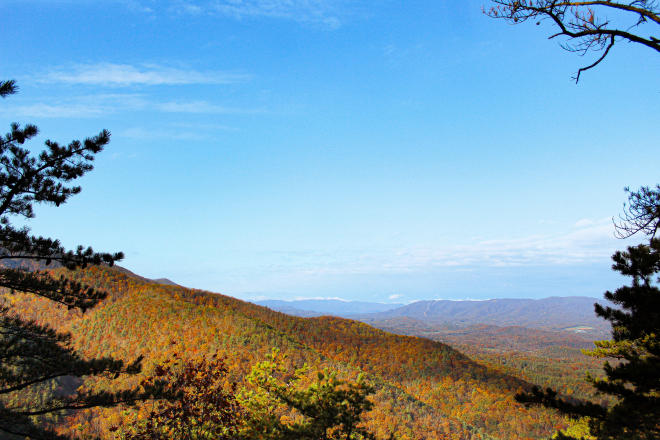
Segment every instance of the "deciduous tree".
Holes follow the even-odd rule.
[[[161,381],[165,383],[165,392],[169,395],[169,399],[162,399],[156,402],[146,418],[136,426],[126,428],[121,437],[124,440],[230,440],[236,438],[237,428],[242,416],[240,407],[235,397],[236,384],[228,380],[224,359],[216,353],[208,359],[181,361],[176,356],[156,368],[153,376],[146,380],[152,386],[158,386]]]

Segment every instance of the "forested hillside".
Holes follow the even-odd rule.
[[[565,425],[565,420],[546,409],[527,409],[513,400],[515,392],[530,385],[505,373],[503,369],[482,366],[445,344],[417,337],[395,335],[356,321],[332,317],[310,318],[293,317],[222,295],[152,282],[115,269],[95,267],[71,273],[74,278],[111,293],[105,301],[85,314],[56,307],[34,296],[6,293],[3,297],[25,316],[72,333],[74,346],[89,357],[109,355],[129,360],[144,356],[144,374],[151,372],[155,365],[178,354],[187,358],[200,358],[219,350],[226,355],[231,378],[240,383],[251,365],[264,359],[274,346],[286,355],[291,368],[307,363],[314,368],[331,368],[344,378],[353,379],[363,372],[376,388],[374,409],[367,414],[367,426],[382,439],[392,434],[401,439],[531,439],[547,437],[557,428]],[[61,429],[113,439],[111,429],[121,422],[141,417],[134,409],[113,408],[89,411],[66,419]],[[98,388],[105,384],[99,382],[86,385]]]
[[[597,377],[602,375],[602,367],[600,359],[587,356],[581,350],[594,348],[594,342],[588,336],[565,331],[548,331],[518,326],[502,327],[484,324],[467,326],[445,325],[435,325],[412,318],[400,317],[371,322],[373,326],[397,334],[418,336],[446,343],[481,363],[545,387],[552,387],[564,394],[582,398],[594,398],[593,387],[584,380],[586,371]]]

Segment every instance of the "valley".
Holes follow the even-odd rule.
[[[523,299],[500,299],[480,301],[420,301],[406,305],[394,304],[363,303],[362,308],[371,308],[370,313],[355,314],[353,302],[332,300],[264,301],[260,303],[282,312],[298,316],[321,316],[334,313],[364,322],[391,333],[425,338],[445,343],[465,354],[475,361],[544,387],[551,387],[566,395],[581,398],[594,398],[593,389],[584,379],[587,372],[597,377],[602,373],[602,361],[582,354],[582,350],[594,349],[593,341],[610,338],[610,330],[604,321],[594,316],[593,305],[604,301],[586,297],[556,297],[537,300]],[[374,311],[379,308],[388,310]]]

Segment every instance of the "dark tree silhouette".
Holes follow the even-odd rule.
[[[69,184],[92,169],[92,161],[110,140],[110,133],[104,129],[99,135],[64,146],[50,140],[46,141],[46,149],[35,156],[23,145],[38,133],[36,126],[12,123],[10,132],[0,139],[0,286],[5,294],[14,291],[27,292],[47,299],[70,308],[85,310],[97,304],[106,294],[63,277],[56,277],[42,268],[52,263],[69,269],[84,268],[88,265],[112,264],[124,256],[120,253],[97,253],[91,248],[78,247],[75,251],[67,250],[55,239],[32,236],[27,228],[18,229],[12,226],[11,219],[17,217],[30,218],[34,216],[33,206],[40,203],[58,206],[80,191],[80,187]],[[54,439],[66,438],[52,432],[35,422],[35,417],[58,412],[135,402],[154,395],[156,387],[114,391],[81,391],[60,396],[50,396],[39,404],[22,402],[20,398],[35,388],[57,379],[96,376],[114,378],[122,374],[134,374],[140,371],[140,359],[128,364],[111,358],[83,359],[69,344],[69,335],[60,333],[50,328],[25,319],[5,305],[0,307],[0,437],[14,434],[17,438]],[[0,97],[4,98],[18,91],[14,81],[2,81],[0,85]],[[25,265],[43,269],[28,271]]]
[[[617,41],[625,41],[639,44],[660,53],[660,36],[648,35],[659,30],[660,22],[660,10],[656,0],[638,0],[620,1],[598,0],[571,1],[567,0],[492,0],[493,6],[484,11],[489,17],[502,19],[514,24],[535,20],[537,25],[544,20],[550,20],[557,28],[557,32],[551,35],[550,39],[562,36],[569,40],[561,46],[566,50],[583,55],[590,51],[601,52],[600,56],[590,65],[580,68],[574,78],[577,84],[580,78],[581,73],[596,66],[604,60]],[[651,30],[648,34],[643,34],[643,30]]]
[[[516,396],[518,401],[553,407],[576,418],[587,417],[590,434],[599,439],[622,439],[648,440],[660,438],[660,291],[658,287],[660,270],[660,239],[654,237],[660,217],[660,198],[657,191],[645,187],[636,192],[629,192],[629,205],[617,227],[619,234],[626,237],[641,231],[649,236],[649,243],[628,247],[626,251],[618,251],[613,256],[613,270],[632,278],[631,283],[612,292],[606,292],[604,297],[619,307],[604,307],[595,303],[595,313],[612,323],[612,340],[594,342],[597,348],[587,353],[592,356],[615,359],[614,363],[606,362],[604,366],[604,378],[587,377],[598,393],[613,397],[611,406],[607,407],[588,402],[577,404],[558,398],[556,392],[550,389],[543,391],[535,388],[531,394],[520,394]],[[557,438],[568,439],[576,438],[561,433]]]
[[[660,226],[660,184],[654,188],[650,187],[642,187],[636,192],[631,192],[628,187],[624,190],[629,194],[629,200],[627,204],[624,204],[624,212],[619,217],[619,222],[615,221],[616,232],[617,238],[627,238],[639,232],[641,232],[652,238],[655,237]]]

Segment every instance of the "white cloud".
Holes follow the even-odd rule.
[[[153,107],[161,112],[204,114],[251,114],[264,112],[262,110],[254,109],[247,109],[223,106],[207,102],[208,101],[171,101],[157,104]]]
[[[200,141],[208,138],[208,137],[197,132],[185,131],[173,131],[158,129],[160,130],[149,130],[142,127],[134,127],[119,132],[117,136],[131,139],[140,140],[168,139],[177,140],[195,140]]]
[[[239,128],[222,124],[214,123],[200,123],[196,122],[192,123],[186,122],[171,123],[171,127],[191,130],[202,131],[230,131],[235,132],[240,130]]]
[[[176,1],[171,4],[169,9],[178,13],[191,14],[197,15],[203,13],[220,15],[240,20],[252,17],[261,17],[283,19],[335,29],[341,26],[343,16],[348,12],[343,0],[208,0],[206,1]]]
[[[356,6],[359,2],[344,0],[105,0],[105,2],[120,4],[132,11],[152,15],[163,13],[170,13],[186,15],[199,15],[203,14],[221,16],[239,20],[256,17],[280,19],[331,29],[336,29],[340,27],[347,16],[354,14]],[[35,3],[42,2],[56,2],[74,5],[82,3],[94,3],[94,0],[12,0],[24,2],[31,1]]]
[[[205,140],[212,139],[216,136],[218,131],[237,131],[236,127],[227,126],[219,124],[170,124],[167,128],[159,127],[150,129],[143,127],[132,127],[119,132],[115,135],[121,137],[138,140],[152,140],[156,139],[185,140],[189,141],[194,140],[200,141]]]
[[[574,226],[578,228],[588,227],[592,226],[597,223],[593,220],[584,218],[586,219],[581,219],[576,222]]]
[[[562,233],[530,236],[513,239],[469,240],[466,244],[455,246],[437,246],[391,249],[374,249],[336,250],[327,254],[313,253],[306,255],[296,252],[287,253],[292,257],[288,260],[280,258],[278,267],[270,267],[274,271],[296,273],[306,276],[358,275],[420,273],[444,268],[453,271],[469,271],[479,267],[557,266],[577,264],[609,263],[609,259],[615,250],[623,248],[629,243],[614,238],[611,219],[597,219],[579,223],[581,227],[573,227]],[[279,255],[286,252],[274,252]]]
[[[250,75],[239,73],[211,71],[202,71],[169,67],[153,64],[146,64],[137,66],[128,64],[102,63],[95,64],[83,64],[66,67],[59,67],[37,78],[37,81],[49,83],[63,83],[120,87],[140,85],[145,86],[168,85],[213,84],[228,84],[244,82],[250,79]]]
[[[11,114],[12,116],[32,118],[77,118],[98,117],[104,114],[108,113],[108,109],[98,105],[93,104],[73,103],[53,104],[39,103],[15,106],[3,112],[5,114]]]
[[[148,13],[150,14],[155,12],[153,8],[147,5],[143,2],[139,0],[117,0],[118,2],[126,5],[130,10],[144,13]]]
[[[56,98],[50,99],[46,102],[37,101],[24,104],[14,105],[11,104],[0,109],[0,114],[22,117],[39,118],[93,118],[115,112],[119,108],[123,109],[130,108],[137,109],[146,107],[146,101],[141,95],[135,94],[99,94],[95,95],[86,95],[69,98]]]
[[[399,294],[391,294],[393,295],[389,295],[388,299],[391,300],[395,300],[399,299],[403,297],[403,295]]]
[[[87,95],[68,98],[53,99],[46,102],[39,101],[20,105],[9,105],[0,109],[0,114],[31,118],[93,118],[121,112],[138,112],[143,111],[154,112],[189,114],[235,114],[247,115],[264,113],[264,109],[253,109],[224,106],[206,101],[173,101],[163,102],[153,99],[141,94],[107,94]],[[214,124],[205,128],[221,129],[226,131],[235,129],[231,127]]]
[[[205,12],[204,8],[198,5],[187,2],[180,2],[170,7],[172,11],[193,15],[199,15]]]

